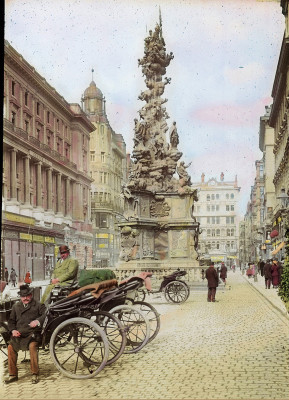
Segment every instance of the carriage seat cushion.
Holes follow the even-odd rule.
[[[112,279],[110,280],[106,280],[101,282],[97,282],[89,285],[84,286],[72,292],[68,295],[68,297],[72,297],[72,296],[81,294],[82,292],[89,291],[95,298],[99,298],[102,293],[109,290],[114,289],[118,286],[117,280],[116,279]]]
[[[116,275],[115,274],[112,270],[108,269],[90,269],[86,270],[80,270],[78,281],[78,283],[79,287],[83,287],[94,283],[101,282],[107,280],[116,279]]]

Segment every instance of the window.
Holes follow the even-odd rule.
[[[58,118],[56,123],[57,131],[59,131],[59,120]]]
[[[230,210],[230,206],[228,205],[226,205],[226,211],[229,211]]]
[[[220,249],[220,243],[218,242],[216,242],[216,249]]]
[[[213,193],[211,196],[211,200],[215,200],[215,195]]]
[[[12,111],[11,114],[11,121],[14,126],[16,123],[16,112]]]
[[[234,195],[233,192],[230,196],[231,199],[234,199]]]
[[[101,172],[100,175],[100,183],[106,184],[107,182],[107,173],[105,172]]]
[[[93,163],[95,160],[95,153],[93,150],[91,153],[91,157],[90,158]]]
[[[207,195],[207,201],[210,201],[210,195]]]
[[[103,152],[101,152],[101,162],[104,163],[105,163],[105,153]]]
[[[227,229],[227,236],[230,236],[231,231],[229,230],[231,229]]]
[[[101,228],[107,228],[108,226],[108,215],[105,213],[96,213],[96,226],[97,226]]]
[[[14,81],[12,81],[12,95],[15,96],[16,88],[16,82]]]
[[[230,224],[230,217],[226,217],[226,224]]]
[[[25,106],[28,106],[28,92],[25,92],[24,98]]]
[[[207,229],[207,236],[211,236],[211,230],[209,229]]]
[[[212,236],[216,236],[216,234],[215,229],[212,229]]]
[[[219,198],[219,194],[216,194],[216,200],[220,199]]]
[[[234,232],[235,232],[234,228],[231,228],[231,236],[234,236]]]
[[[215,211],[215,205],[212,205],[211,207],[211,211]]]
[[[27,120],[25,120],[25,130],[28,134],[29,132],[29,121]]]
[[[216,236],[220,236],[220,229],[216,229]]]
[[[234,211],[234,205],[231,205],[231,211]]]
[[[47,123],[50,123],[50,113],[51,112],[47,111]]]
[[[36,112],[39,117],[40,114],[40,104],[41,103],[37,102],[36,107]]]
[[[51,144],[51,138],[49,134],[47,136],[47,145],[50,146]]]

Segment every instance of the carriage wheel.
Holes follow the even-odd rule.
[[[123,305],[112,308],[109,312],[114,315],[120,320],[124,327],[126,335],[127,340],[125,349],[123,353],[135,353],[142,349],[148,341],[150,337],[150,326],[149,321],[145,314],[138,309],[133,306]]]
[[[165,286],[164,291],[165,297],[167,301],[173,303],[177,303],[179,304],[184,302],[188,299],[190,292],[188,285],[185,282],[181,281],[175,280],[170,282]]]
[[[53,332],[50,341],[50,354],[58,370],[68,377],[76,379],[85,379],[94,377],[103,369],[107,361],[109,353],[109,344],[105,334],[101,328],[96,323],[85,318],[78,317],[69,319],[61,323]]]
[[[146,302],[142,301],[135,301],[132,305],[140,309],[145,315],[148,319],[150,324],[150,336],[148,342],[148,343],[152,341],[157,335],[160,329],[160,315],[156,309],[150,304]]]
[[[10,337],[10,335],[7,324],[0,322],[0,351],[5,357],[5,361],[7,361],[8,354],[7,351],[7,344]]]
[[[123,325],[118,318],[114,315],[108,312],[102,311],[89,311],[85,312],[85,317],[93,321],[103,329],[109,342],[109,357],[105,365],[109,365],[116,361],[122,354],[124,352],[126,344],[126,333]]]

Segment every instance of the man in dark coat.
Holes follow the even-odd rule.
[[[271,264],[269,259],[268,258],[264,267],[265,286],[266,289],[270,289],[271,284],[272,280],[271,269]]]
[[[7,267],[5,267],[4,275],[4,279],[8,286],[9,278],[9,273]]]
[[[18,292],[21,301],[16,302],[13,306],[11,312],[8,322],[8,328],[12,335],[8,347],[8,363],[9,377],[4,382],[8,384],[18,380],[17,358],[19,350],[29,350],[30,354],[30,364],[32,376],[32,383],[36,384],[39,380],[38,351],[37,332],[39,332],[45,318],[45,314],[46,306],[33,299],[33,289],[26,284],[20,286],[20,291]]]
[[[259,264],[259,271],[262,277],[264,276],[264,269],[265,263],[262,259]]]
[[[219,278],[217,272],[214,267],[214,262],[211,262],[210,268],[206,269],[206,278],[208,282],[208,294],[207,301],[210,302],[215,302],[216,289],[218,286]]]
[[[220,272],[220,277],[223,281],[226,286],[227,271],[227,268],[223,262],[222,261]]]

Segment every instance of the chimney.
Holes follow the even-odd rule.
[[[201,178],[201,182],[204,183],[205,174],[203,173],[202,172]]]
[[[221,172],[220,179],[220,181],[224,181],[224,174],[225,173]]]

